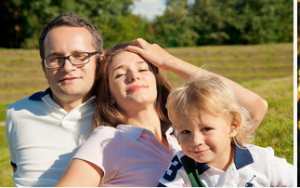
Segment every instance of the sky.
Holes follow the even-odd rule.
[[[146,18],[147,20],[152,21],[155,17],[157,15],[162,15],[165,9],[166,5],[166,0],[135,0],[135,2],[133,6],[133,10],[132,13],[136,15],[139,15]],[[196,0],[189,0],[189,2],[193,2]]]
[[[165,0],[136,0],[133,6],[133,10],[132,13],[136,15],[139,15],[146,18],[150,21],[154,19],[156,15],[162,15],[165,9]]]

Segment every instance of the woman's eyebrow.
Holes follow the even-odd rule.
[[[112,71],[115,71],[119,69],[121,69],[125,67],[126,67],[126,65],[122,65],[124,64],[118,66]],[[145,64],[143,63],[148,64],[146,61],[142,60],[138,61],[136,61],[135,64]]]

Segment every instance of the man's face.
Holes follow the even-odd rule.
[[[84,102],[91,97],[92,93],[91,89],[92,89],[94,83],[97,64],[96,59],[96,55],[92,55],[88,64],[78,67],[72,65],[69,60],[65,60],[65,63],[63,67],[55,69],[50,69],[44,68],[45,76],[52,91],[53,95],[53,100],[61,106],[67,111],[70,111],[71,109]],[[44,46],[45,52],[44,57],[55,56],[67,56],[79,52],[94,52],[95,48],[92,46],[92,42],[93,38],[90,32],[86,29],[82,27],[69,27],[63,26],[52,29],[47,35],[44,42]]]

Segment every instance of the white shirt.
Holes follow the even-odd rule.
[[[243,149],[236,147],[234,159],[234,163],[231,164],[225,172],[222,170],[208,166],[204,163],[197,163],[198,174],[201,180],[206,186],[211,187],[252,187],[250,186],[259,187],[279,187],[294,186],[293,183],[294,172],[292,164],[287,163],[285,159],[276,157],[272,148],[268,147],[264,148],[249,144],[246,145],[247,149]],[[160,178],[160,186],[167,186],[174,187],[178,186],[183,187],[191,187],[191,182],[182,164],[181,158],[186,155],[181,151],[174,156],[173,161],[164,175]]]
[[[48,89],[44,92],[40,92],[9,105],[7,110],[6,121],[6,133],[12,166],[17,167],[17,171],[14,173],[13,178],[16,186],[47,186],[49,187],[54,186],[63,174],[77,149],[87,139],[91,132],[93,116],[95,107],[93,102],[95,97],[93,97],[84,103],[78,106],[68,113],[52,100],[50,96],[51,91]]]
[[[150,187],[155,187],[159,184],[159,179],[168,167],[169,163],[173,155],[180,149],[176,137],[172,134],[172,127],[166,133],[166,137],[169,143],[169,149],[159,142],[153,133],[149,130],[131,126],[129,125],[118,125],[117,128],[102,126],[97,128],[86,142],[78,151],[73,158],[79,158],[92,163],[96,165],[102,169],[104,173],[100,186],[108,186],[119,187],[123,186],[128,187],[134,187],[136,186],[141,187],[145,186]]]

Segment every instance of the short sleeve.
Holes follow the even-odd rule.
[[[13,120],[12,116],[13,106],[14,105],[10,104],[7,109],[6,114],[6,123],[5,127],[7,143],[8,143],[8,147],[10,152],[10,157],[11,163],[15,168],[16,166],[16,158],[15,153],[13,147],[13,138],[12,140],[13,134],[12,128],[13,130]]]
[[[274,154],[274,150],[270,147],[268,147],[266,148],[267,152],[267,158],[265,159],[269,159],[270,165],[272,168],[271,173],[270,171],[271,177],[271,186],[280,187],[284,187],[288,186],[289,187],[293,187],[294,169],[293,165],[289,164],[286,160],[287,159],[276,157]]]
[[[103,170],[104,174],[102,179],[104,182],[114,176],[120,166],[121,162],[120,151],[121,153],[121,137],[117,129],[110,127],[101,126],[94,130],[94,131],[88,139],[79,149],[76,153],[73,158],[76,158],[91,162],[99,167]]]

